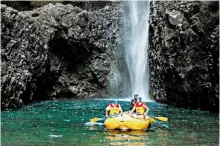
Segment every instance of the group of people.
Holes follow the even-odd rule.
[[[130,110],[128,114],[129,116],[140,119],[148,119],[147,113],[149,112],[149,109],[146,103],[142,102],[142,98],[137,95],[139,94],[135,94],[133,99],[131,101]],[[123,111],[120,105],[119,103],[118,105],[118,100],[115,100],[114,103],[109,104],[106,109],[106,117],[107,119],[109,115],[118,115],[123,114]],[[146,109],[146,113],[145,111]]]

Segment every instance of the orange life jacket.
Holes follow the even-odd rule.
[[[135,107],[136,111],[136,113],[139,114],[144,114],[144,109],[143,105],[146,105],[143,103],[136,103],[135,105],[136,109]]]
[[[109,104],[110,108],[110,112],[109,113],[110,115],[119,114],[120,110],[120,105],[118,104],[111,104],[113,103]]]

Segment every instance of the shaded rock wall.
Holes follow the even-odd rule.
[[[99,96],[106,96],[107,92],[108,80],[107,78],[110,70],[110,64],[114,49],[115,39],[119,33],[119,27],[121,23],[119,2],[114,2],[97,11],[91,12],[86,11],[71,5],[53,4],[49,4],[31,11],[19,11],[2,4],[1,7],[1,27],[2,31],[1,38],[1,88],[1,105],[2,109],[20,107],[33,101],[53,99],[62,97],[81,98],[87,98]]]
[[[174,105],[188,107],[197,107],[208,110],[218,111],[219,107],[219,31],[219,2],[188,2],[156,2],[154,6],[152,6],[150,20],[150,40],[149,57],[150,79],[150,84],[153,96],[155,100]]]

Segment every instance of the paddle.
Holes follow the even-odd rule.
[[[166,117],[149,117],[155,119],[156,119],[160,121],[167,122],[168,120],[168,118]]]
[[[155,119],[160,121],[167,122],[168,120],[168,118],[166,117],[150,117],[153,123],[155,120]],[[139,118],[138,117],[138,119],[139,119]],[[142,118],[141,117],[141,119],[142,119]]]
[[[95,117],[97,118],[90,119],[90,122],[96,122],[101,120],[105,120],[105,117],[99,118]],[[110,117],[110,118],[118,116],[119,115],[112,115],[108,117]]]
[[[95,125],[102,126],[104,124],[102,123],[90,122],[86,122],[85,125],[87,126],[91,126]]]
[[[89,122],[93,122],[93,123],[104,119],[102,118],[94,118],[89,120],[91,121]]]
[[[162,121],[167,122],[168,120],[168,118],[166,117],[152,117],[152,118]]]
[[[165,122],[169,121],[168,120],[168,118],[166,117],[152,117],[152,118]],[[90,122],[96,122],[101,120],[105,120],[105,116],[104,118],[96,118],[90,119]],[[116,116],[112,116],[110,117],[114,117]]]

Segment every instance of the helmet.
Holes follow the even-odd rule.
[[[138,97],[138,100],[142,101],[142,97]]]

